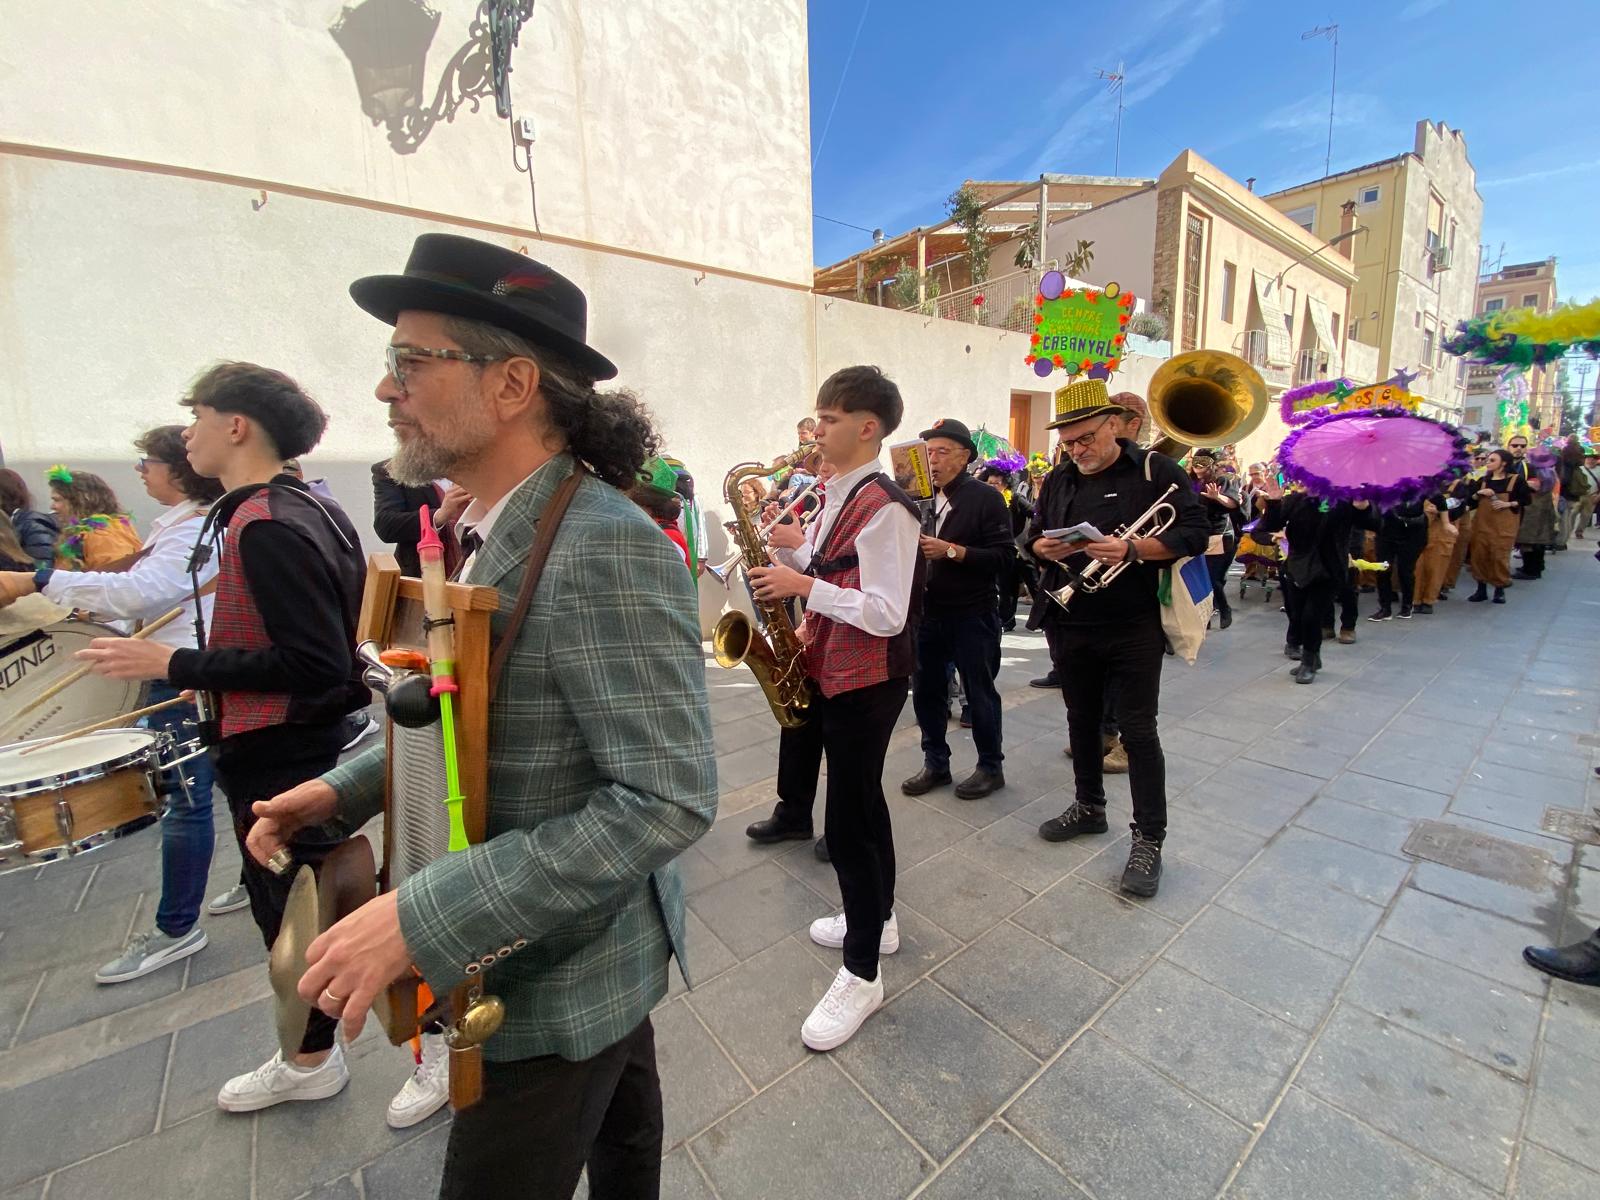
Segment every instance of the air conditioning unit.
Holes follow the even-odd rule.
[[[1448,270],[1452,265],[1452,248],[1448,245],[1442,244],[1432,248],[1430,252],[1431,264],[1433,271],[1438,272]]]

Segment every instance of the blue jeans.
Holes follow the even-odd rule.
[[[192,778],[187,796],[177,780],[177,770],[163,771],[162,784],[168,803],[161,820],[163,878],[161,895],[156,914],[156,925],[169,937],[182,937],[197,923],[204,900],[214,843],[212,800],[214,770],[209,754],[204,754],[180,768]],[[150,729],[169,731],[177,741],[194,734],[198,715],[192,703],[167,708],[146,718]],[[160,680],[151,686],[151,703],[176,698],[178,690]]]
[[[950,750],[946,736],[949,668],[953,665],[962,678],[980,768],[999,772],[1003,761],[1000,699],[994,683],[1000,659],[1000,622],[996,610],[963,616],[923,616],[917,630],[917,664],[913,679],[913,705],[921,731],[925,767],[940,772],[949,770]]]

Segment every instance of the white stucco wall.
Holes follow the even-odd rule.
[[[432,129],[415,153],[398,155],[363,113],[350,61],[329,32],[342,0],[80,0],[9,0],[0,41],[0,140],[326,191],[433,215],[520,227],[534,224],[528,175],[513,168],[510,132],[488,96]],[[539,0],[513,54],[512,94],[516,114],[534,119],[533,172],[543,232],[809,285],[812,267],[806,10],[804,0],[643,0],[625,5]],[[442,17],[426,58],[424,103],[432,103],[449,60],[466,45],[477,0],[431,0]]]
[[[1072,253],[1081,238],[1092,242],[1093,264],[1085,277],[1100,286],[1115,280],[1124,291],[1132,291],[1139,300],[1148,302],[1153,296],[1153,268],[1155,245],[1157,191],[1153,188],[1064,220],[1051,223],[1048,245],[1050,257],[1060,257]]]

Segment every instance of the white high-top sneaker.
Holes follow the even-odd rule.
[[[834,915],[817,919],[809,926],[809,935],[816,944],[831,948],[841,948],[844,944],[847,925],[845,915],[841,912]],[[891,913],[883,928],[880,940],[880,954],[891,954],[898,951],[900,944],[896,914]]]
[[[391,1103],[386,1114],[387,1125],[396,1129],[406,1128],[425,1120],[448,1101],[448,1049],[441,1034],[422,1034],[421,1039],[421,1061]]]
[[[884,987],[881,972],[877,980],[869,982],[856,976],[846,968],[841,967],[828,991],[814,1008],[802,1026],[802,1041],[811,1049],[821,1051],[834,1049],[849,1040],[871,1014],[881,1007],[884,997]]]
[[[291,1100],[315,1100],[329,1098],[342,1090],[348,1084],[349,1074],[341,1047],[336,1043],[322,1064],[314,1068],[299,1068],[284,1060],[281,1051],[256,1070],[230,1079],[218,1094],[218,1106],[229,1112],[251,1112]]]

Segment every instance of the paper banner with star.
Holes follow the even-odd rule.
[[[1058,369],[1071,376],[1086,375],[1091,378],[1106,379],[1119,367],[1126,342],[1126,330],[1134,310],[1135,297],[1113,281],[1101,289],[1075,289],[1066,287],[1066,278],[1060,271],[1045,271],[1035,301],[1034,327],[1027,362],[1042,379]]]

